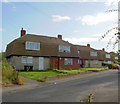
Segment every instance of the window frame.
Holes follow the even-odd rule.
[[[21,63],[27,63],[27,56],[22,56],[22,58],[21,58]],[[24,59],[25,58],[25,59]],[[23,59],[24,59],[24,60]]]
[[[94,64],[94,65],[98,65],[99,63],[99,61],[97,60],[93,60]]]
[[[110,58],[111,58],[110,54],[106,54],[106,58]],[[108,56],[109,56],[110,57],[108,57]]]
[[[67,45],[59,45],[58,48],[59,52],[66,53],[70,53],[71,50],[70,49],[71,47]],[[64,47],[67,47],[67,50],[65,50],[66,48]]]
[[[118,56],[117,57],[116,55],[115,60],[118,60]]]
[[[27,63],[31,63],[29,64],[33,63],[33,57],[29,56],[27,58]]]
[[[96,56],[97,58],[97,52],[90,52],[90,56]]]
[[[26,50],[40,50],[40,43],[38,42],[34,42],[26,41],[25,46]]]
[[[64,65],[73,65],[73,59],[71,58],[65,58],[64,61]],[[66,63],[66,61],[67,61],[67,62]]]

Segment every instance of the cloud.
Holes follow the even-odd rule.
[[[74,44],[79,44],[92,42],[98,41],[98,38],[64,38],[64,40]]]
[[[117,8],[118,4],[118,3],[120,0],[106,0],[105,5],[108,6],[116,6]]]
[[[11,7],[14,9],[16,9],[16,6]]]
[[[78,30],[75,30],[72,32],[76,33],[80,33],[82,31]]]
[[[81,17],[79,17],[76,19],[81,21],[83,25],[95,25],[106,22],[113,22],[117,20],[118,18],[117,19],[118,15],[117,12],[111,12],[107,13],[99,13],[95,15],[88,15]]]
[[[3,32],[5,30],[2,28],[0,28],[0,32]]]
[[[56,22],[60,22],[66,20],[70,20],[72,19],[68,16],[63,16],[57,15],[53,15],[52,18],[53,21]]]
[[[3,0],[4,3],[8,3],[10,1],[6,0]]]

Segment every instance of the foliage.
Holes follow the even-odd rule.
[[[108,68],[111,69],[112,69],[113,65],[114,64],[108,64]]]
[[[119,64],[119,62],[115,60],[114,63],[115,64]]]
[[[107,67],[104,67],[100,68],[84,68],[87,70],[105,70],[106,68]]]
[[[2,84],[5,85],[11,83],[16,84],[23,85],[23,81],[21,77],[21,76],[18,75],[16,70],[14,69],[13,68],[10,63],[9,64],[4,56],[4,53],[1,53],[1,57],[0,58],[2,59],[0,63],[0,65],[2,73]]]
[[[102,63],[102,65],[108,67],[110,69],[112,69],[113,65],[114,64]]]
[[[100,40],[101,40],[107,36],[111,31],[112,33],[112,30],[116,30],[116,34],[115,32],[112,37],[111,36],[111,40],[110,38],[107,45],[107,49],[108,47],[112,42],[112,41],[114,38],[115,36],[115,42],[113,44],[113,49],[114,49],[116,44],[119,42],[120,42],[120,31],[119,33],[120,29],[119,26],[116,26],[117,27],[114,27],[106,31],[102,36]],[[118,12],[119,14],[119,10],[109,10],[106,12]],[[118,25],[119,25],[120,19],[118,22]],[[120,54],[119,50],[118,53]]]

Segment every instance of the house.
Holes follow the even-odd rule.
[[[118,57],[110,53],[106,52],[104,48],[101,50],[97,50],[93,48],[90,47],[90,44],[87,44],[87,46],[78,45],[74,45],[62,39],[62,35],[58,35],[57,37],[53,37],[37,35],[33,34],[26,34],[26,31],[22,28],[20,37],[16,39],[7,45],[6,52],[6,57],[11,64],[14,64],[17,70],[44,70],[49,68],[60,69],[67,69],[71,68],[74,69],[78,69],[86,67],[102,67],[102,63],[111,63],[115,60],[118,60]]]
[[[97,50],[90,47],[90,44],[87,44],[87,46],[76,45],[78,51],[79,49],[80,53],[80,56],[83,60],[84,58],[85,66],[83,67],[102,67],[102,63],[104,60],[104,58],[102,57],[104,57],[101,50]]]
[[[71,68],[74,69],[78,69],[82,67],[84,66],[78,63],[78,61],[83,61],[80,57],[79,55],[76,47],[70,43],[66,41],[62,40],[62,35],[58,35],[58,37],[53,37],[43,36],[31,34],[26,34],[26,31],[22,28],[21,32],[21,36],[17,39],[16,39],[9,44],[7,45],[6,52],[6,57],[10,63],[15,65],[17,70],[43,70],[48,68],[63,69],[67,69]]]

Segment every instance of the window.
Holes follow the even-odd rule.
[[[99,64],[99,61],[98,60],[94,60],[94,64],[97,64],[95,65]]]
[[[111,64],[113,62],[109,61],[108,60],[108,64]]]
[[[33,57],[22,56],[22,63],[32,63],[33,61]]]
[[[26,41],[26,50],[40,50],[40,43],[34,42],[30,42]]]
[[[93,56],[97,56],[97,52],[90,52],[90,55]]]
[[[59,52],[65,52],[70,53],[70,46],[63,45],[59,45]]]
[[[115,59],[118,60],[118,57],[116,55]]]
[[[82,61],[78,59],[78,64],[82,65]]]
[[[26,56],[22,56],[22,63],[27,63],[27,57]]]
[[[105,60],[103,63],[107,63]]]
[[[80,60],[78,58],[78,64],[80,64]]]
[[[78,54],[80,54],[80,50],[78,50]]]
[[[32,63],[33,61],[33,57],[28,57],[27,59],[27,63]]]
[[[71,58],[65,58],[65,65],[72,65],[73,63]]]
[[[106,58],[110,58],[110,54],[106,54]]]

